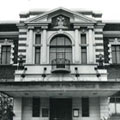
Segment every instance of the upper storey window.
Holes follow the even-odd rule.
[[[59,36],[55,36],[51,41],[50,46],[50,63],[53,63],[58,64],[58,68],[59,67],[62,67],[60,66],[59,65],[63,65],[63,68],[66,63],[71,63],[72,61],[72,44],[69,38],[64,35],[57,35]]]
[[[87,51],[86,38],[86,34],[81,34],[81,63],[83,64],[87,64]]]
[[[35,64],[40,64],[40,60],[41,52],[41,34],[36,34],[35,37]]]
[[[7,45],[3,45],[1,49],[1,64],[10,64],[10,60],[11,50],[11,46]]]
[[[112,63],[115,64],[120,64],[120,45],[112,45],[111,49],[112,47]]]

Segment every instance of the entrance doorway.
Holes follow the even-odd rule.
[[[56,98],[58,99],[50,99],[50,120],[72,120],[72,99],[68,99],[58,98],[60,99]]]

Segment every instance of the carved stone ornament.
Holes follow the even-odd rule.
[[[58,25],[53,28],[64,29],[69,27],[65,26],[65,18],[62,16],[58,16],[56,19],[56,24]]]

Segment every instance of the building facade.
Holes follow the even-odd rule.
[[[102,21],[102,14],[91,11],[74,11],[63,8],[59,8],[49,11],[31,11],[27,13],[20,13],[20,22],[0,22],[0,56],[1,60],[0,71],[0,91],[1,91],[13,97],[14,99],[14,114],[15,112],[14,120],[76,120],[97,120],[112,119],[113,116],[120,113],[119,103],[120,101],[119,95],[120,87],[120,76],[119,72],[120,56],[120,23],[106,23]]]

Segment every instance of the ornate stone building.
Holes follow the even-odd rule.
[[[102,22],[102,13],[96,13],[92,11],[74,11],[63,8],[59,8],[49,11],[31,11],[27,13],[20,13],[20,22],[1,22],[0,25],[0,72],[0,91],[6,93],[14,98],[14,114],[15,112],[14,120],[76,120],[98,120],[111,119],[120,113],[120,100],[119,96],[120,86],[120,72],[119,68],[120,62],[120,23],[110,22],[112,23]]]

